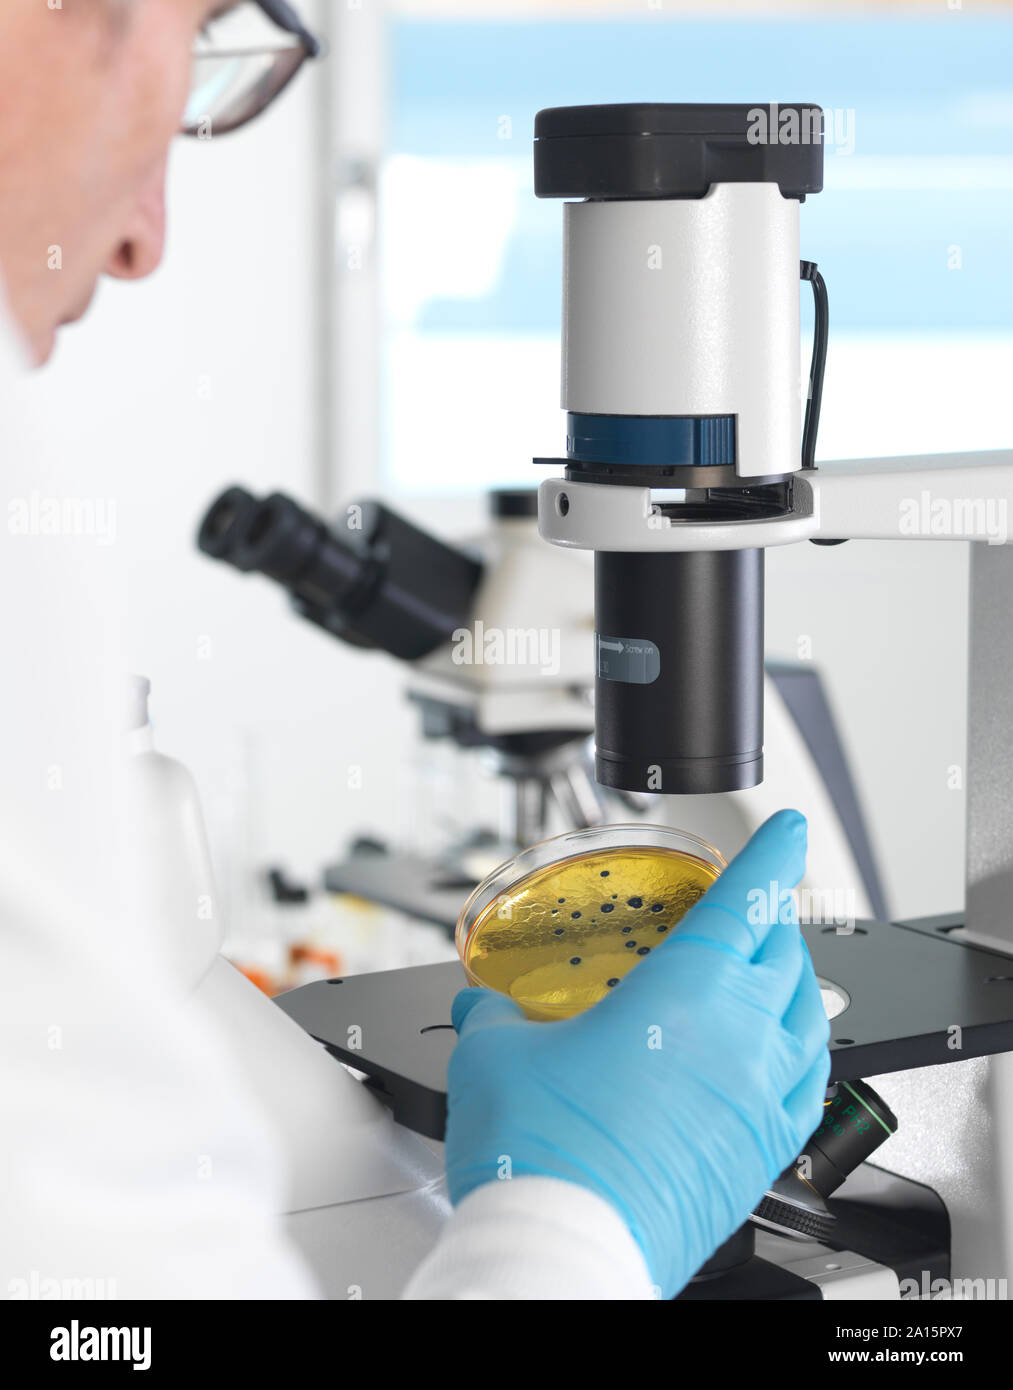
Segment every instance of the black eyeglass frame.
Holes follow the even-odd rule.
[[[234,123],[220,128],[218,134],[223,135],[241,128],[264,113],[290,84],[307,60],[318,58],[324,51],[324,45],[304,24],[294,8],[285,0],[254,0],[255,4],[276,27],[298,39],[303,56],[294,65],[264,104]],[[198,136],[196,128],[184,128],[181,133],[186,137]]]
[[[254,0],[267,17],[280,29],[297,37],[305,50],[308,58],[316,58],[322,53],[322,43],[306,27],[292,6],[285,0]]]

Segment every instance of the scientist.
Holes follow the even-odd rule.
[[[5,662],[0,723],[0,1114],[0,1287],[8,1297],[42,1279],[108,1278],[123,1297],[310,1297],[316,1290],[279,1224],[282,1178],[274,1142],[213,1024],[173,979],[170,951],[131,903],[133,873],[118,750],[123,608],[129,579],[118,571],[117,549],[78,535],[20,534],[9,524],[0,540],[0,633]],[[600,1005],[565,1024],[530,1024],[505,997],[469,989],[455,1001],[446,1162],[454,1215],[407,1291],[414,1298],[645,1298],[674,1295],[740,1223],[818,1125],[828,1070],[828,1028],[815,978],[790,906],[771,922],[754,910],[772,882],[787,890],[804,874],[805,822],[787,810],[769,820],[672,936]],[[226,6],[210,0],[42,0],[0,8],[0,257],[6,309],[0,342],[2,465],[5,516],[37,491],[54,498],[80,496],[90,485],[79,457],[33,468],[31,440],[18,424],[21,367],[46,361],[60,326],[83,315],[101,274],[138,279],[155,270],[163,252],[165,159],[177,130],[212,136],[256,117],[290,81],[316,45],[282,0]],[[243,17],[264,36],[242,59],[215,60],[223,26]]]

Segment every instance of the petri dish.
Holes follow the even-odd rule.
[[[512,997],[529,1018],[545,1021],[570,1017],[598,1002],[659,945],[727,865],[719,851],[695,835],[663,826],[624,824],[589,828],[551,838],[502,863],[474,891],[463,907],[456,929],[457,948],[469,981]]]

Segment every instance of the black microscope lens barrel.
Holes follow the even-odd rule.
[[[829,1196],[843,1183],[844,1179],[896,1131],[898,1122],[894,1114],[867,1082],[860,1080],[839,1082],[837,1094],[825,1107],[823,1121],[806,1146],[799,1170],[823,1197]]]
[[[764,558],[762,549],[650,553],[595,553],[596,688],[596,777],[601,784],[625,790],[683,794],[719,793],[758,785],[763,776],[763,657]]]

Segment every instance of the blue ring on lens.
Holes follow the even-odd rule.
[[[736,459],[736,417],[732,415],[703,417],[625,416],[567,413],[567,456],[575,461],[616,465],[636,465],[660,467],[683,466],[697,467],[734,466]]]

